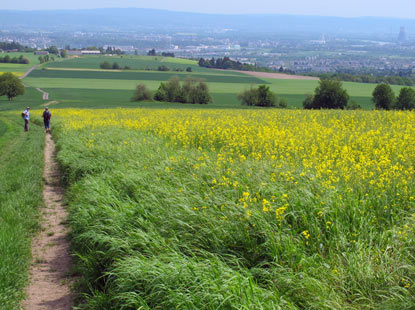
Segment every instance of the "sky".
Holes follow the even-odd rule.
[[[415,19],[415,0],[311,0],[257,0],[253,1],[233,0],[211,0],[207,1],[187,0],[159,0],[155,1],[129,0],[75,0],[67,1],[45,0],[22,0],[16,1],[4,0],[0,0],[0,9],[28,10],[59,9],[81,9],[100,8],[129,7],[163,9],[179,11],[209,13],[232,14],[247,14],[264,13],[308,15],[352,17],[369,16],[374,16],[406,18]]]

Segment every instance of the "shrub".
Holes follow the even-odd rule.
[[[179,77],[173,77],[166,83],[161,83],[157,91],[154,96],[154,99],[157,101],[174,102],[198,104],[206,104],[212,101],[212,98],[209,92],[208,85],[204,81],[197,79],[191,77],[186,79],[182,86]]]
[[[303,108],[306,109],[312,109],[313,103],[313,95],[311,94],[307,94],[306,93],[305,98],[303,102]]]
[[[161,83],[159,87],[154,96],[154,100],[159,101],[167,102],[168,100],[168,98],[167,87],[165,83]]]
[[[346,90],[342,88],[342,82],[335,80],[328,80],[324,79],[319,81],[319,86],[315,90],[314,96],[312,96],[312,100],[310,102],[310,98],[306,98],[302,106],[306,109],[344,109],[347,105],[349,98]]]
[[[395,107],[396,109],[403,110],[410,110],[415,109],[415,91],[413,88],[407,87],[403,87],[400,91]]]
[[[379,109],[390,110],[395,100],[395,95],[392,89],[388,84],[383,83],[377,85],[372,94],[372,100],[375,104],[376,109]]]
[[[100,68],[103,69],[112,69],[112,65],[107,61],[104,61],[104,62],[100,64]]]
[[[158,67],[158,71],[164,71],[162,72],[170,71],[170,68],[164,65]]]
[[[147,87],[146,85],[142,84],[138,84],[132,98],[131,97],[131,101],[150,101],[152,100],[152,96],[151,92]]]
[[[269,107],[273,107],[276,105],[277,99],[274,93],[270,91],[269,86],[264,85],[260,85],[257,89],[252,87],[248,90],[246,90],[238,95],[238,100],[241,101],[242,105],[255,106]]]
[[[287,108],[288,104],[288,102],[285,98],[281,98],[279,101],[278,106],[280,108]]]
[[[349,110],[357,110],[362,109],[361,107],[356,101],[352,100],[351,103],[346,106],[346,109]]]
[[[192,72],[192,67],[187,67],[186,70],[186,72]]]
[[[120,65],[116,62],[114,62],[112,66],[112,69],[117,70],[121,69]]]

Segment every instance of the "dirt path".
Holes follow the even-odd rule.
[[[27,77],[33,70],[38,69],[36,68],[40,65],[36,65],[32,67],[22,76],[18,78],[21,79],[21,80]],[[36,88],[36,90],[37,90],[43,94],[42,99],[45,100],[49,100],[49,93],[48,93],[44,91],[39,88]],[[25,87],[27,87],[26,84]]]
[[[319,80],[319,78],[317,77],[304,76],[296,75],[292,75],[280,73],[257,72],[246,71],[242,71],[232,70],[232,71],[241,73],[249,75],[260,78],[282,79],[289,80]]]
[[[45,156],[45,166],[44,173],[45,185],[43,194],[45,207],[42,211],[41,228],[41,232],[34,240],[32,246],[32,252],[33,260],[30,272],[30,284],[27,290],[28,299],[22,304],[26,310],[69,310],[73,308],[73,296],[70,289],[72,282],[70,277],[71,261],[69,252],[68,229],[65,225],[67,218],[67,212],[63,204],[64,189],[60,184],[60,174],[56,159],[56,154],[55,145],[50,135],[46,135]]]
[[[20,79],[23,79],[29,75],[32,71],[36,69],[39,65],[36,65],[32,67],[22,76],[18,78]]]
[[[49,100],[49,93],[48,93],[44,91],[39,88],[36,88],[36,90],[37,90],[43,94],[43,95],[42,99],[45,100]]]

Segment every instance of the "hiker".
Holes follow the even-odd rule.
[[[25,123],[24,128],[26,132],[29,130],[29,126],[30,112],[29,113],[30,107],[26,107],[26,111],[25,109],[23,113],[22,111],[22,116],[24,120]]]
[[[50,111],[49,111],[48,107],[46,107],[44,113],[43,111],[43,116],[45,129],[45,133],[50,133],[50,120],[51,116],[52,116]]]

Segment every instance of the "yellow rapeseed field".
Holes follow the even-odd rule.
[[[168,138],[175,144],[185,148],[196,148],[217,153],[218,161],[271,160],[279,167],[283,165],[289,167],[283,176],[289,179],[295,174],[306,175],[321,180],[324,187],[333,189],[337,185],[345,186],[350,190],[374,190],[381,193],[391,188],[399,188],[404,195],[412,195],[412,190],[408,185],[414,181],[415,145],[415,113],[411,112],[346,111],[260,110],[234,110],[230,111],[218,110],[181,110],[177,109],[165,110],[140,109],[86,110],[56,110],[56,115],[64,118],[65,130],[114,127],[150,132]]]

